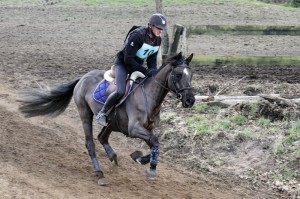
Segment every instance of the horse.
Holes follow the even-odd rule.
[[[143,156],[142,152],[136,151],[130,155],[133,160],[140,164],[144,165],[150,163],[150,167],[146,171],[146,176],[150,179],[155,179],[156,175],[156,167],[158,163],[159,149],[159,141],[154,132],[154,128],[158,123],[162,104],[169,91],[173,92],[181,102],[184,108],[189,108],[193,106],[195,99],[191,86],[192,78],[192,71],[189,65],[193,57],[192,53],[187,59],[181,52],[166,59],[155,75],[150,77],[146,77],[141,81],[134,83],[130,93],[124,102],[114,107],[108,116],[108,125],[103,127],[97,137],[99,142],[101,143],[109,159],[113,164],[118,166],[117,155],[109,143],[109,137],[112,131],[120,132],[129,137],[134,138],[138,138],[144,140],[150,149],[150,153]],[[104,105],[94,100],[93,93],[98,83],[103,80],[105,71],[97,69],[89,72],[81,77],[56,86],[43,88],[32,88],[22,92],[17,101],[20,102],[19,110],[25,117],[48,116],[55,117],[64,112],[73,97],[80,117],[85,135],[85,144],[98,180],[98,185],[107,185],[108,181],[105,177],[95,153],[95,144],[93,140],[93,119]]]

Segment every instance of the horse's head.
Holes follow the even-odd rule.
[[[180,53],[170,58],[167,62],[171,65],[172,69],[171,73],[168,77],[168,86],[170,90],[174,92],[177,96],[178,99],[180,99],[184,108],[188,108],[192,107],[195,101],[195,99],[194,95],[192,91],[191,80],[192,82],[192,71],[189,65],[193,57],[193,53],[187,58],[184,57],[181,52]]]

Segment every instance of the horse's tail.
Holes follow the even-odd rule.
[[[41,88],[28,90],[21,93],[21,97],[17,101],[22,103],[19,109],[26,117],[44,116],[48,116],[55,117],[64,112],[67,107],[72,99],[73,93],[74,88],[80,79],[80,78],[77,79],[64,84],[62,84],[52,88]]]

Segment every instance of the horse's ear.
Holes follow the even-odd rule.
[[[180,61],[182,58],[182,52],[180,52],[173,58],[177,61]]]
[[[186,57],[186,61],[185,59],[187,65],[189,65],[189,64],[191,61],[193,57],[193,52],[187,59]]]

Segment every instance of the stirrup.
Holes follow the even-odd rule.
[[[107,126],[107,118],[106,114],[101,111],[97,114],[96,119],[97,123],[103,126]]]

